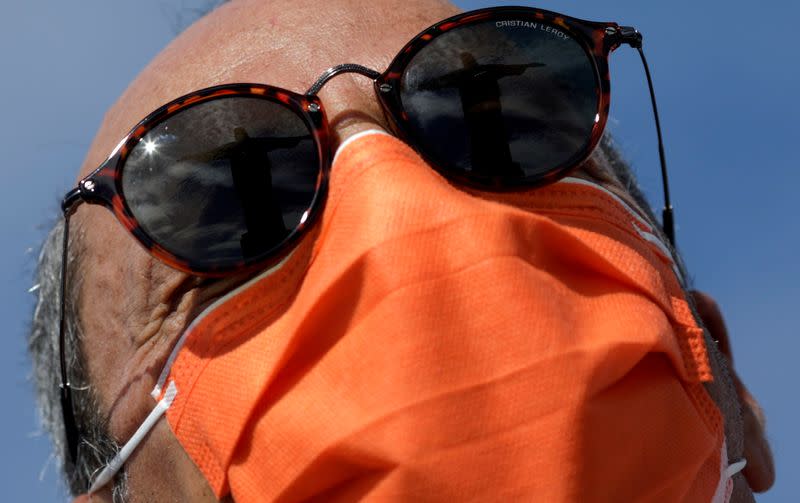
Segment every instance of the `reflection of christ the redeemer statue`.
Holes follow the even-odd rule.
[[[474,172],[485,175],[508,175],[517,176],[521,175],[519,164],[512,162],[508,136],[503,119],[500,97],[501,92],[498,81],[504,77],[521,75],[529,68],[546,66],[540,63],[514,64],[478,64],[472,53],[462,52],[460,56],[463,68],[434,79],[428,80],[421,86],[421,90],[434,90],[449,87],[458,89],[470,140],[470,150],[471,164]]]
[[[206,162],[217,160],[225,160],[229,162],[234,189],[241,205],[246,231],[241,237],[242,254],[246,258],[262,253],[280,242],[288,234],[281,211],[275,200],[272,185],[272,167],[268,154],[274,150],[293,147],[310,136],[251,138],[244,128],[238,127],[233,130],[235,141],[197,155],[191,156],[191,160]]]

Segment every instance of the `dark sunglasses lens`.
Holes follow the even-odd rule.
[[[125,163],[122,176],[122,189],[131,212],[146,233],[169,252],[198,268],[207,269],[225,268],[261,258],[282,244],[307,217],[315,195],[321,168],[315,142],[307,125],[297,114],[282,104],[256,97],[223,97],[194,105],[171,116],[149,131],[131,151]]]
[[[486,21],[454,28],[433,39],[413,57],[402,76],[400,94],[403,109],[408,115],[407,131],[422,153],[444,170],[483,183],[502,181],[522,183],[539,180],[543,176],[573,163],[586,153],[598,111],[599,85],[595,66],[583,46],[562,28],[533,20],[506,19]]]

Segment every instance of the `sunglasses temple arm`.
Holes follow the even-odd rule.
[[[76,462],[79,437],[78,431],[74,416],[71,389],[67,374],[65,339],[65,320],[67,271],[69,232],[69,221],[71,215],[82,201],[80,197],[80,189],[76,188],[69,192],[62,202],[62,207],[64,218],[64,227],[62,247],[62,257],[60,282],[59,331],[59,357],[61,372],[60,397],[65,431],[67,439],[68,453],[73,464]]]
[[[654,116],[658,141],[658,146],[663,188],[664,192],[664,207],[662,211],[662,221],[663,229],[673,248],[675,247],[675,234],[673,208],[671,204],[665,154],[658,110],[651,75],[647,61],[641,46],[636,48],[639,54],[644,67],[650,95]]]
[[[644,67],[652,104],[658,140],[659,157],[660,161],[664,194],[664,208],[662,212],[662,218],[664,231],[674,249],[675,246],[675,235],[673,209],[671,204],[669,190],[668,178],[663,140],[653,84],[648,64],[641,46],[637,48]]]
[[[628,45],[637,50],[640,56],[645,72],[653,110],[657,134],[660,164],[662,176],[662,182],[664,193],[664,207],[662,211],[662,227],[673,248],[675,247],[675,234],[673,210],[670,199],[668,179],[665,155],[659,116],[656,101],[654,89],[648,63],[642,49],[642,42],[643,38],[640,32],[633,27],[625,26],[619,26],[617,34],[620,42]]]

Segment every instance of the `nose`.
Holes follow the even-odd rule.
[[[331,141],[331,147],[336,150],[345,139],[366,130],[373,129],[387,130],[389,127],[374,95],[374,88],[381,75],[378,71],[358,64],[347,63],[335,66],[328,69],[312,84],[305,94],[309,96],[320,95],[324,104],[332,133]],[[348,74],[357,74],[356,78],[348,80],[344,79],[332,84],[330,88],[326,87],[329,81],[335,77]]]

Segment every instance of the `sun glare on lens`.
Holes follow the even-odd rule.
[[[144,145],[145,153],[149,155],[155,153],[157,149],[157,145],[156,145],[155,141],[147,140],[145,140]]]

